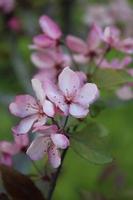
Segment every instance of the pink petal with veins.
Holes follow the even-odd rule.
[[[20,123],[15,127],[12,128],[12,130],[14,133],[20,135],[18,134],[23,134],[28,133],[28,132],[32,127],[34,122],[37,121],[38,117],[38,115],[32,115],[32,116],[22,119]]]
[[[59,76],[58,81],[59,87],[60,89],[68,100],[76,94],[80,86],[80,81],[78,75],[68,67],[64,68],[64,69]]]
[[[15,101],[10,104],[9,107],[10,112],[14,115],[19,117],[23,117],[21,118],[25,117],[35,114],[38,112],[38,106],[35,99],[32,96],[28,95],[18,95],[17,97],[16,95]]]
[[[48,151],[48,155],[49,161],[53,168],[58,168],[59,167],[61,163],[61,159],[60,154],[57,148],[55,147],[57,146],[51,145]]]
[[[43,157],[47,152],[49,145],[50,140],[49,137],[44,137],[40,135],[36,137],[31,144],[27,150],[27,152],[26,152],[29,157],[33,160],[38,160],[42,158],[43,158]]]

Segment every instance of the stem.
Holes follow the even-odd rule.
[[[80,70],[78,65],[75,61],[73,57],[72,52],[67,46],[64,41],[61,41],[61,45],[63,45],[67,50],[69,54],[74,65],[77,71],[78,70],[79,71]]]
[[[47,200],[51,200],[56,186],[57,181],[61,171],[64,159],[66,155],[68,148],[64,150],[61,157],[61,164],[57,170],[56,173],[53,178],[50,189],[49,191]]]
[[[70,116],[67,116],[64,122],[64,124],[62,128],[62,130],[64,130],[67,124],[69,117]]]
[[[60,127],[57,121],[53,118],[51,118],[53,124],[55,124],[58,128],[59,130],[60,128]]]
[[[106,49],[105,48],[105,52],[104,52],[102,57],[99,62],[96,66],[96,68],[102,63],[105,57],[110,51],[111,49],[109,45],[108,45]]]

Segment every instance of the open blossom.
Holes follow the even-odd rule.
[[[88,114],[89,110],[89,105],[94,101],[95,101],[99,94],[99,93],[98,89],[96,85],[92,83],[87,83],[83,85],[81,85],[80,79],[78,74],[70,69],[69,67],[66,67],[60,74],[58,78],[58,85],[53,84],[52,81],[48,80],[46,80],[44,86],[46,93],[47,97],[54,103],[56,107],[60,109],[66,116],[70,114],[71,115],[77,118],[82,118],[86,116]]]
[[[43,32],[44,33],[42,33],[38,35],[33,37],[33,45],[29,46],[34,49],[38,49],[54,47],[58,46],[59,41],[62,35],[62,32],[60,28],[57,23],[54,22],[51,18],[46,15],[44,15],[40,17],[39,22],[41,28]]]
[[[31,159],[36,160],[43,158],[47,153],[49,161],[53,167],[54,168],[60,167],[59,166],[61,162],[61,159],[59,149],[66,149],[69,145],[69,141],[67,137],[63,134],[62,133],[58,133],[58,128],[54,125],[50,125],[52,126],[45,126],[39,127],[39,128],[35,130],[38,131],[37,136],[33,141],[27,151],[27,153],[30,157]]]
[[[18,136],[14,134],[14,142],[2,141],[0,141],[0,163],[4,163],[3,164],[11,166],[12,164],[12,157],[19,153],[22,150],[26,147],[27,147],[29,143],[29,139],[27,135],[25,134],[26,135],[22,135]]]
[[[84,41],[78,37],[72,36],[73,35],[68,35],[66,39],[66,43],[69,48],[76,53],[73,57],[74,57],[75,61],[81,63],[85,63],[93,59],[101,53],[101,49],[100,51],[99,46],[101,42],[101,33],[102,35],[101,28],[99,26],[95,25],[93,25],[90,32],[89,33],[87,39],[87,41]]]
[[[54,116],[54,107],[52,103],[46,99],[46,96],[44,91],[42,87],[42,85],[40,81],[36,79],[32,79],[32,85],[33,89],[36,94],[37,99],[29,95],[18,95],[13,103],[10,104],[9,108],[11,113],[16,116],[22,118],[21,122],[17,126],[13,128],[13,132],[17,134],[24,134],[28,132],[32,127],[40,126],[46,123],[47,119],[47,116],[52,117]]]
[[[120,32],[117,28],[113,27],[106,27],[103,33],[103,36],[102,37],[104,42],[108,44],[110,47],[114,48],[119,51],[123,52],[127,54],[132,54],[133,52],[133,38],[129,38],[123,39],[120,38]]]

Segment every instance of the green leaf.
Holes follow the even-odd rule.
[[[125,83],[132,82],[133,82],[133,77],[130,76],[126,71],[122,70],[105,69],[100,69],[96,70],[92,77],[92,82],[96,83],[99,88],[102,89],[109,89],[107,90],[113,89],[117,86],[118,86]]]
[[[96,101],[95,103],[91,104],[89,109],[89,113],[91,117],[96,117],[99,113],[100,115],[100,112],[106,108],[106,106],[104,102],[100,100]]]
[[[108,148],[108,140],[107,138],[108,132],[107,130],[103,125],[93,122],[89,124],[88,124],[81,130],[74,134],[70,136],[71,142],[71,146],[73,150],[79,154],[79,155],[87,160],[92,163],[99,164],[103,164],[108,163],[112,161],[112,159],[109,153],[107,152]]]
[[[44,200],[44,198],[40,191],[34,184],[27,176],[22,174],[14,169],[1,164],[0,167],[1,176],[3,181],[4,186],[7,192],[12,198],[14,200],[29,200],[31,199]]]

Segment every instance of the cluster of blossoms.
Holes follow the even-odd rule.
[[[86,12],[84,18],[84,22],[88,25],[90,25],[95,22],[96,23],[103,27],[113,25],[119,25],[123,27],[124,27],[124,33],[128,35],[133,35],[132,26],[133,10],[131,5],[130,5],[128,0],[109,0],[107,4],[102,4],[96,3],[98,4],[90,4],[87,6]]]
[[[90,106],[99,96],[99,90],[96,84],[89,80],[86,79],[92,75],[88,68],[83,73],[83,69],[87,64],[94,65],[94,68],[112,68],[118,70],[122,69],[132,75],[131,69],[127,66],[133,61],[130,56],[133,52],[133,38],[121,39],[120,32],[116,27],[107,27],[103,30],[99,25],[93,24],[85,41],[78,37],[71,35],[66,36],[65,43],[62,38],[63,34],[60,28],[52,19],[45,15],[40,17],[39,22],[42,32],[42,33],[34,37],[33,38],[33,44],[29,47],[34,51],[31,56],[31,60],[38,70],[31,81],[33,90],[36,96],[36,98],[28,94],[20,95],[16,96],[15,100],[9,105],[10,112],[14,115],[21,118],[20,124],[12,128],[14,135],[21,138],[33,131],[35,138],[29,146],[26,152],[31,159],[36,160],[43,158],[44,155],[48,154],[48,160],[55,169],[61,164],[61,150],[66,149],[71,145],[71,140],[67,126],[66,126],[68,118],[72,117],[78,120],[84,118],[88,115]],[[122,61],[118,59],[113,60],[110,62],[104,58],[105,56],[112,48],[125,54],[126,54]],[[16,142],[15,144],[15,151],[13,150],[12,156],[22,149],[22,147],[19,143],[19,150],[16,150]],[[14,150],[14,142],[12,147]],[[4,151],[6,148],[5,144]]]
[[[6,12],[6,14],[11,12],[11,10],[12,12],[15,6],[15,1],[13,0],[0,0],[0,10],[2,10],[5,14]]]

